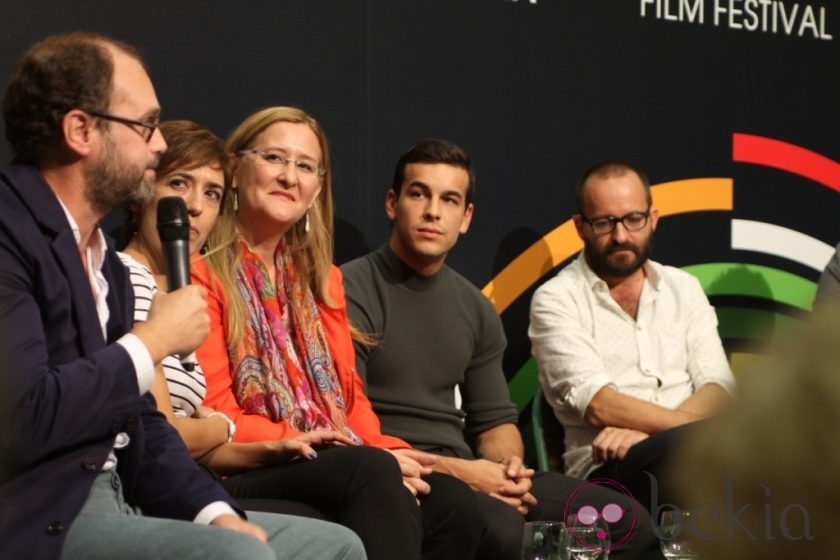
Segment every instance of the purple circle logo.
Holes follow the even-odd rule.
[[[638,504],[626,487],[613,480],[604,478],[583,481],[570,495],[567,501],[564,512],[564,519],[575,519],[582,526],[593,526],[601,518],[608,526],[618,522],[627,515],[631,516],[631,526],[623,536],[616,542],[612,542],[606,550],[611,550],[619,548],[631,540],[637,532],[639,527],[640,512]],[[602,486],[618,492],[627,497],[630,504],[630,510],[626,510],[620,505],[614,502],[607,503],[599,512],[597,507],[587,502],[584,493],[594,486]],[[601,539],[605,539],[607,535],[606,531],[602,529],[597,536]]]

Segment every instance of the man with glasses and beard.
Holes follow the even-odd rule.
[[[164,379],[154,368],[166,355],[190,353],[210,332],[203,288],[190,286],[155,296],[147,321],[132,327],[133,298],[127,272],[97,224],[111,209],[148,202],[154,191],[155,168],[167,145],[157,127],[160,110],[153,86],[135,49],[99,35],[74,33],[49,38],[33,46],[17,65],[2,100],[2,112],[15,160],[0,173],[0,427],[0,558],[125,559],[188,558],[238,559],[365,558],[361,543],[348,529],[321,521],[270,514],[253,514],[247,522],[230,497],[192,461],[177,433],[157,410],[148,388]]]
[[[645,471],[656,477],[675,439],[681,439],[684,426],[713,414],[729,402],[735,384],[718,334],[716,316],[698,281],[686,272],[648,260],[659,215],[652,202],[648,178],[627,162],[609,161],[592,166],[579,181],[576,192],[577,213],[572,218],[585,247],[580,256],[537,290],[532,299],[529,332],[544,394],[564,428],[566,473],[583,478],[610,478],[626,485],[639,501],[650,506],[654,483]]]

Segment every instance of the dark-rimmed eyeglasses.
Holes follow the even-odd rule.
[[[613,232],[619,222],[622,224],[626,230],[632,232],[641,230],[647,224],[650,214],[649,210],[642,212],[632,212],[620,217],[609,216],[593,218],[587,218],[581,215],[581,219],[585,222],[589,224],[595,234],[599,235]]]
[[[86,112],[95,117],[120,123],[128,126],[137,133],[148,143],[156,130],[160,125],[160,121],[144,121],[126,118],[106,113],[102,113],[93,111]]]
[[[313,175],[319,177],[324,175],[326,171],[323,167],[311,161],[305,160],[296,160],[275,149],[270,149],[262,150],[254,148],[250,149],[244,149],[235,153],[239,156],[251,154],[259,155],[262,160],[266,163],[276,167],[285,169],[289,164],[293,164],[297,171],[305,175]]]

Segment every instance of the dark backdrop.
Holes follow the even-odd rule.
[[[632,160],[648,172],[653,183],[699,177],[733,178],[733,210],[680,215],[660,221],[655,253],[658,260],[679,266],[715,262],[753,263],[784,270],[813,283],[819,273],[814,267],[763,252],[732,250],[730,228],[732,218],[757,220],[789,228],[832,246],[838,241],[839,193],[816,180],[776,169],[733,161],[732,138],[738,132],[773,138],[840,160],[837,131],[840,120],[840,8],[827,0],[800,3],[791,31],[747,31],[745,14],[713,21],[714,0],[662,0],[649,4],[635,0],[255,0],[236,2],[215,0],[54,1],[0,0],[0,74],[5,82],[15,61],[31,43],[49,34],[78,29],[96,30],[139,46],[146,57],[166,118],[189,118],[205,124],[224,137],[245,115],[265,105],[299,104],[323,122],[333,146],[338,219],[337,258],[341,263],[381,244],[388,232],[382,204],[395,159],[418,137],[448,137],[472,152],[479,180],[474,223],[448,261],[481,288],[510,261],[572,215],[572,185],[581,171],[596,160],[615,157]],[[526,335],[528,298],[537,282],[523,278],[529,289],[502,314],[511,345],[505,363],[511,378],[530,355]],[[680,21],[678,6],[700,6],[704,20],[683,13]],[[789,16],[795,3],[786,0],[772,4]],[[800,32],[806,5],[815,19]],[[762,295],[774,310],[774,294]],[[829,167],[829,175],[840,181],[837,168]],[[0,159],[11,157],[4,143]]]

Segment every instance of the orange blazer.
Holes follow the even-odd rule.
[[[207,290],[208,311],[211,322],[210,334],[196,353],[206,378],[207,390],[204,405],[223,413],[236,423],[236,441],[244,442],[286,439],[302,433],[290,427],[286,421],[275,422],[263,416],[245,413],[239,406],[232,389],[233,378],[226,344],[227,326],[227,294],[222,289],[219,279],[210,272],[203,259],[192,260],[191,274],[193,283],[204,286]],[[329,273],[328,289],[337,307],[333,308],[322,302],[317,303],[347,407],[346,413],[349,427],[368,445],[389,449],[411,448],[409,444],[398,438],[382,434],[379,420],[364,392],[363,382],[355,370],[355,354],[350,334],[342,276],[338,267],[332,266]]]

